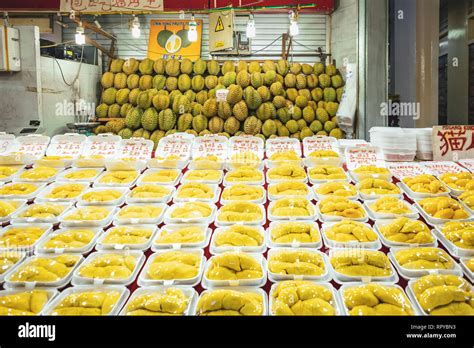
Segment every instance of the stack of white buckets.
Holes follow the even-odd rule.
[[[370,141],[372,145],[379,148],[383,151],[385,161],[412,161],[416,158],[420,160],[432,160],[433,156],[432,147],[432,128],[408,128],[386,127],[372,127],[369,132],[370,134]]]

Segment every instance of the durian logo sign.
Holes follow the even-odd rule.
[[[203,23],[202,20],[196,20],[197,28],[197,42],[190,42],[188,39],[188,35],[189,21],[185,20],[150,20],[150,29],[148,49],[148,58],[152,59],[165,58],[171,58],[180,59],[187,58],[193,61],[197,60],[201,54],[201,40]]]

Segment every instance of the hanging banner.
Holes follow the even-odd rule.
[[[169,58],[180,59],[187,58],[193,61],[197,60],[201,54],[201,48],[202,30],[203,24],[202,20],[195,20],[197,25],[196,29],[197,33],[197,42],[190,42],[188,39],[189,20],[150,20],[150,29],[148,49],[148,58],[152,59],[165,58]]]
[[[211,12],[209,15],[209,51],[212,52],[235,47],[234,46],[234,34],[233,11],[229,10],[230,11],[216,12]]]
[[[70,12],[72,11],[84,13],[115,13],[124,12],[147,11],[164,11],[163,0],[60,0],[60,12]]]
[[[436,161],[442,160],[453,161],[457,161],[460,159],[474,159],[474,126],[466,125],[450,125],[448,126],[434,126],[432,135],[433,139],[433,159]]]

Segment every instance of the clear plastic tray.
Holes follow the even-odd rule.
[[[472,283],[474,282],[474,272],[469,269],[466,263],[472,258],[461,258],[460,260],[460,264],[463,271],[468,280]]]
[[[74,254],[86,254],[90,252],[94,248],[97,239],[104,230],[97,228],[87,228],[89,227],[82,228],[78,228],[62,228],[54,231],[48,234],[41,242],[36,245],[35,250],[35,254],[61,254],[65,253]],[[89,230],[93,232],[94,236],[89,243],[80,248],[44,248],[45,243],[54,237],[70,230]]]
[[[28,289],[32,289],[38,287],[57,288],[61,288],[67,285],[70,281],[76,269],[80,266],[84,259],[83,259],[82,255],[75,254],[71,254],[79,259],[66,276],[56,281],[51,282],[41,281],[28,282],[24,281],[12,281],[11,279],[13,275],[23,267],[29,264],[32,260],[40,258],[45,258],[49,259],[58,257],[58,255],[52,254],[50,255],[35,255],[30,257],[26,259],[20,264],[16,268],[14,272],[10,272],[7,277],[5,277],[6,284],[11,288],[22,287]]]
[[[265,259],[262,254],[250,253],[244,253],[247,255],[251,256],[256,259],[259,263],[261,267],[262,271],[262,277],[255,279],[247,279],[225,280],[212,280],[207,278],[207,273],[212,261],[214,257],[218,257],[221,255],[212,256],[206,263],[201,284],[204,289],[208,289],[220,287],[260,287],[264,286],[267,280],[267,263]]]
[[[35,169],[35,167],[34,167],[30,169],[26,169],[20,172],[18,172],[13,176],[12,181],[15,183],[22,183],[20,182],[29,183],[33,183],[42,184],[49,183],[57,181],[57,177],[63,172],[63,169],[58,168],[54,168],[58,171],[55,174],[47,178],[35,180],[30,179],[26,178],[22,178],[21,175],[28,171]]]
[[[102,172],[98,178],[94,181],[94,187],[121,187],[128,188],[134,186],[139,177],[140,173],[139,171],[129,171],[131,172],[135,172],[136,176],[135,177],[132,181],[125,183],[102,183],[100,182],[103,177],[110,173],[110,171],[105,170],[107,171]]]
[[[117,291],[120,292],[120,296],[118,300],[111,310],[107,315],[111,316],[113,315],[117,315],[120,310],[123,306],[131,291],[125,287],[121,286],[98,286],[82,285],[68,288],[63,291],[50,302],[49,303],[42,312],[42,315],[50,315],[59,304],[69,295],[84,292],[102,291],[107,292]]]
[[[180,182],[182,183],[195,182],[207,184],[221,185],[223,178],[223,170],[219,171],[220,173],[219,178],[215,180],[189,180],[188,177],[192,171],[188,170],[182,177]]]
[[[22,182],[23,183],[31,184],[35,186],[36,190],[30,193],[21,195],[12,195],[0,194],[0,199],[22,199],[31,200],[38,196],[42,190],[46,187],[46,183]],[[14,183],[10,183],[3,186],[1,187],[4,187],[17,184],[21,184],[21,182],[18,182]]]
[[[192,159],[187,167],[191,170],[198,169],[203,169],[207,170],[211,169],[216,170],[223,170],[226,162],[226,158],[219,158],[219,160],[218,161],[214,161],[206,159],[196,160],[197,159]]]
[[[194,224],[190,225],[182,224],[178,224],[174,225],[164,225],[158,232],[153,240],[151,247],[152,252],[156,252],[165,249],[200,249],[205,248],[209,243],[211,237],[212,231],[207,225],[200,225]],[[201,228],[205,236],[204,240],[196,243],[179,243],[159,244],[155,242],[157,238],[162,234],[162,230],[171,231],[182,229],[189,227],[196,227]]]
[[[72,203],[61,203],[57,202],[51,203],[46,202],[44,203],[36,203],[32,205],[28,205],[23,207],[23,208],[18,210],[13,214],[13,218],[12,223],[52,223],[57,223],[60,218],[69,211],[72,206]],[[47,204],[57,205],[63,207],[62,211],[59,215],[52,217],[47,217],[49,218],[43,217],[39,218],[33,217],[21,217],[21,213],[22,214],[29,209],[30,209],[35,205],[49,205]]]
[[[474,249],[461,248],[457,246],[449,240],[446,237],[441,231],[442,226],[435,225],[435,229],[431,230],[434,234],[441,242],[446,248],[449,252],[449,253],[455,257],[463,257],[474,256]]]
[[[265,291],[259,288],[242,286],[234,286],[232,287],[226,287],[225,290],[231,290],[243,292],[253,292],[258,294],[262,296],[263,307],[262,316],[266,316],[268,313],[268,299],[267,295]],[[197,305],[199,301],[200,300],[197,300],[193,309],[192,310],[192,315],[199,315],[197,312]],[[207,290],[205,290],[200,294],[200,298],[205,294],[209,292],[215,290],[219,290],[215,288],[211,288]]]
[[[380,198],[387,197],[403,198],[403,194],[401,190],[399,194],[366,194],[364,193],[359,191],[359,183],[357,186],[357,191],[358,189],[360,199],[365,201],[368,200],[376,200]]]
[[[96,180],[98,176],[102,173],[103,169],[101,168],[71,168],[63,172],[58,175],[57,180],[58,182],[79,183],[90,183]],[[78,179],[69,179],[64,176],[68,175],[68,174],[80,171],[84,171],[85,170],[92,170],[96,172],[97,173],[93,176],[88,178]]]
[[[270,193],[270,187],[278,184],[270,184],[268,187],[268,198],[270,201],[274,201],[279,199],[290,198],[304,198],[310,201],[313,200],[313,191],[306,183],[307,193],[305,196],[291,195],[275,195]]]
[[[308,202],[313,210],[313,214],[306,216],[274,216],[271,212],[274,206],[278,201],[271,201],[268,207],[268,220],[272,222],[275,221],[315,221],[317,218],[317,212],[315,206],[308,199]]]
[[[332,295],[332,299],[331,304],[332,306],[335,310],[335,315],[341,315],[342,312],[340,302],[339,296],[337,290],[329,283],[321,283],[307,280],[310,282],[315,284],[313,285],[321,286],[325,287],[331,291]],[[269,308],[270,306],[269,313],[271,315],[275,315],[272,310],[273,306],[273,294],[278,285],[282,282],[278,282],[271,285],[269,296]]]
[[[1,179],[2,183],[4,183],[11,182],[15,176],[19,175],[21,173],[25,170],[25,166],[21,165],[4,165],[0,164],[1,167],[11,167],[17,169],[14,173]]]
[[[270,222],[269,227],[266,233],[266,242],[269,248],[298,248],[300,247],[305,248],[309,248],[320,249],[323,244],[320,230],[318,224],[314,221],[297,221],[297,223],[309,224],[310,225],[317,230],[319,239],[317,242],[305,243],[300,242],[295,240],[291,243],[281,243],[273,242],[271,238],[271,232],[273,228],[279,225],[285,224],[294,222],[284,221],[276,221],[274,222]]]
[[[57,182],[49,185],[39,193],[39,195],[35,199],[35,203],[42,202],[76,202],[83,193],[89,188],[89,184],[81,182],[82,183],[71,183],[61,182]],[[52,192],[52,190],[60,186],[71,185],[69,184],[80,185],[83,187],[82,193],[81,192],[78,196],[71,198],[50,198],[46,197]]]
[[[305,170],[305,178],[303,179],[271,179],[269,176],[269,171],[267,171],[266,174],[266,182],[269,184],[274,184],[283,182],[287,182],[289,181],[306,183],[308,182],[308,178]]]
[[[345,220],[349,220],[361,222],[366,222],[369,220],[367,212],[364,207],[360,202],[356,201],[354,201],[354,202],[358,203],[365,213],[365,216],[360,218],[350,218],[338,216],[335,216],[321,213],[319,207],[320,203],[319,201],[316,205],[317,215],[322,222],[333,222]]]
[[[420,214],[427,222],[432,224],[434,225],[438,225],[443,224],[447,222],[451,222],[453,221],[460,222],[471,221],[473,218],[472,214],[470,214],[467,210],[465,211],[469,214],[468,218],[462,219],[449,219],[435,218],[427,214],[425,210],[419,205],[418,201],[413,202],[420,213]]]
[[[146,295],[154,293],[164,294],[168,288],[177,288],[183,291],[184,295],[189,298],[189,302],[183,314],[184,315],[192,315],[192,310],[194,307],[197,300],[198,296],[197,292],[191,287],[181,286],[151,286],[144,288],[139,288],[134,291],[123,307],[119,315],[123,316],[127,315],[127,308],[128,304],[132,302],[135,298],[142,295]]]
[[[226,221],[220,221],[219,218],[221,211],[224,206],[222,206],[219,210],[216,215],[215,221],[215,225],[218,227],[222,227],[241,224],[242,225],[264,225],[266,221],[265,207],[262,205],[258,205],[261,211],[262,217],[260,220],[254,221],[234,221],[230,222]]]
[[[312,190],[316,200],[319,201],[329,197],[337,196],[338,195],[333,194],[321,195],[323,194],[319,194],[315,191],[323,184],[317,184],[312,187]],[[356,187],[356,193],[355,195],[347,196],[339,196],[340,197],[344,197],[350,200],[355,200],[359,199],[358,189]],[[349,184],[350,185],[349,183],[345,183],[345,184]]]
[[[114,170],[125,171],[131,171],[135,170],[138,171],[143,171],[147,166],[147,160],[134,159],[126,158],[128,159],[120,158],[107,158],[105,161],[105,166],[107,170],[116,171]]]
[[[349,310],[345,304],[344,299],[344,293],[347,289],[355,287],[365,286],[365,284],[355,283],[347,283],[342,285],[339,289],[340,301],[343,316],[344,315],[349,316]],[[414,315],[419,315],[420,313],[417,307],[412,302],[412,301],[403,289],[403,288],[396,284],[383,283],[379,283],[375,282],[371,284],[378,285],[380,285],[386,287],[394,288],[398,289],[404,294],[407,296],[407,299],[411,306],[413,311]]]
[[[413,219],[418,219],[419,217],[418,211],[412,205],[405,201],[403,201],[403,203],[410,211],[410,213],[401,214],[387,213],[378,213],[374,211],[369,207],[377,201],[375,200],[372,201],[368,200],[363,203],[363,205],[368,214],[370,218],[374,220],[379,219],[394,219],[400,217],[405,217]]]
[[[260,173],[261,173],[261,179],[257,181],[230,181],[230,183],[227,179],[229,175],[230,171],[226,173],[225,177],[224,175],[223,183],[224,187],[241,184],[249,185],[253,185],[262,186],[265,184],[265,177],[262,170]]]
[[[357,241],[343,242],[335,241],[328,238],[326,234],[326,230],[339,222],[332,222],[328,223],[323,223],[321,231],[324,241],[325,246],[331,248],[361,248],[366,249],[379,250],[382,246],[381,242],[377,233],[377,240],[372,242],[361,242]],[[363,225],[371,230],[373,230],[372,226],[364,222]]]
[[[115,206],[117,207],[122,205],[125,201],[125,197],[130,191],[126,188],[120,188],[122,187],[115,188],[109,187],[111,188],[107,188],[101,187],[103,188],[90,188],[86,190],[83,194],[79,196],[77,206],[94,206],[98,205],[109,206]],[[111,190],[120,192],[121,194],[119,198],[113,200],[107,201],[87,201],[83,199],[84,195],[93,192],[111,191]]]
[[[82,227],[86,226],[97,227],[104,227],[108,225],[112,222],[113,216],[115,214],[116,208],[114,207],[100,206],[108,210],[108,216],[101,220],[66,220],[65,218],[70,214],[74,212],[79,209],[91,208],[91,205],[86,207],[77,207],[76,209],[72,209],[59,220],[62,227]]]
[[[310,174],[312,167],[308,167],[307,170],[307,175],[309,179],[309,181],[312,185],[316,185],[325,183],[330,182],[351,182],[351,178],[349,176],[347,172],[344,173],[345,177],[344,179],[326,179],[328,180],[313,179]]]
[[[146,225],[151,224],[158,225],[162,222],[166,209],[169,207],[165,204],[157,203],[159,204],[134,204],[128,205],[124,207],[117,211],[114,217],[114,225],[138,224],[142,225],[144,224]],[[121,211],[126,208],[134,207],[135,206],[150,206],[157,207],[161,208],[161,212],[158,216],[147,218],[123,218],[119,216]]]
[[[340,154],[339,157],[305,157],[304,161],[304,165],[308,167],[312,167],[321,165],[336,166],[338,167],[342,165],[343,162]]]
[[[223,199],[224,192],[229,189],[230,189],[229,185],[228,187],[224,187],[220,200],[221,205],[229,204],[234,202],[241,201],[245,201],[251,203],[261,204],[265,204],[267,200],[266,197],[266,192],[264,188],[255,186],[254,187],[258,188],[261,192],[261,198],[253,200],[229,200]],[[251,185],[250,185],[248,186],[253,186]]]
[[[39,227],[44,230],[43,234],[33,243],[27,246],[12,246],[12,248],[4,248],[0,247],[0,252],[3,251],[11,250],[25,252],[32,252],[36,246],[38,244],[49,234],[53,227],[53,224],[37,223],[32,224],[30,223],[21,224],[19,223],[13,223],[0,230],[0,238],[7,232],[14,228],[25,227],[23,228],[32,227]]]
[[[177,174],[174,180],[172,181],[144,181],[144,178],[148,175],[152,174],[157,173],[163,170],[164,169],[147,169],[146,171],[142,173],[138,179],[137,184],[138,185],[153,184],[157,184],[169,186],[176,186],[179,182],[181,178],[182,174],[179,170],[177,170]]]
[[[53,157],[56,155],[51,155],[53,156],[45,156],[34,161],[34,166],[44,166],[64,169],[65,168],[70,167],[74,160],[75,159],[71,156],[58,156],[63,158],[48,159],[48,157]]]
[[[142,266],[145,260],[144,254],[140,251],[133,251],[127,250],[125,251],[107,250],[105,251],[98,251],[88,255],[80,267],[76,268],[73,274],[72,281],[72,285],[76,286],[79,285],[86,285],[90,284],[97,285],[123,285],[127,286],[131,284],[136,278],[138,273]],[[135,256],[136,260],[135,268],[132,273],[129,277],[125,279],[91,278],[80,276],[79,272],[82,267],[87,265],[95,259],[100,256],[105,254],[118,254],[126,256]]]
[[[97,241],[96,250],[139,250],[143,251],[149,248],[152,241],[155,237],[157,230],[157,225],[142,225],[144,224],[136,225],[135,224],[131,226],[129,225],[120,225],[114,226],[110,228],[103,233],[98,237]],[[132,244],[128,243],[120,244],[115,243],[109,244],[104,242],[104,239],[110,234],[112,230],[116,228],[121,228],[119,227],[124,227],[136,229],[148,229],[152,230],[151,235],[145,243],[137,244]]]
[[[152,158],[147,161],[147,165],[149,168],[168,169],[184,169],[189,163],[189,159],[172,160],[153,158]]]
[[[139,276],[138,281],[138,285],[144,287],[162,285],[168,286],[175,285],[182,285],[195,286],[200,283],[203,270],[204,269],[205,259],[204,253],[202,249],[187,249],[182,252],[193,253],[199,255],[201,260],[199,268],[198,273],[195,277],[187,279],[158,280],[149,279],[147,274],[149,268],[153,262],[156,256],[164,253],[171,252],[171,250],[166,250],[158,251],[151,255],[148,259]]]
[[[168,225],[171,224],[203,224],[208,225],[214,220],[216,213],[216,206],[208,204],[208,205],[212,210],[210,215],[206,217],[179,218],[172,218],[171,215],[174,210],[185,205],[187,203],[176,203],[171,206],[166,212],[164,216],[164,223]]]
[[[395,219],[384,219],[382,220],[375,220],[374,228],[378,235],[384,245],[390,248],[411,247],[435,247],[438,245],[436,236],[430,231],[433,238],[433,242],[429,243],[424,243],[420,244],[414,243],[408,243],[391,241],[384,236],[380,229],[380,227],[391,223],[395,221]]]
[[[145,203],[169,203],[174,195],[176,189],[172,186],[168,186],[151,184],[149,185],[155,186],[159,186],[167,188],[169,190],[168,194],[162,197],[154,198],[135,198],[131,197],[133,189],[128,192],[125,199],[126,204]],[[141,185],[139,185],[134,188],[140,187],[145,185],[145,184],[140,186]]]
[[[328,282],[332,279],[332,275],[330,270],[329,261],[326,254],[319,251],[307,248],[273,248],[268,251],[267,258],[268,259],[267,263],[269,264],[273,254],[284,251],[304,251],[309,253],[316,254],[320,255],[324,261],[325,273],[320,276],[301,275],[287,274],[280,274],[271,272],[268,267],[268,277],[271,282],[276,282],[286,280],[306,280],[322,282]]]
[[[27,202],[25,199],[1,199],[0,201],[9,202],[14,202],[16,205],[16,209],[11,213],[7,215],[0,217],[0,223],[9,221],[16,213],[22,210],[25,206]]]
[[[23,252],[15,251],[3,251],[1,252],[0,253],[0,257],[1,257],[6,254],[7,255],[11,254],[12,255],[17,255],[20,257],[19,258],[15,263],[2,273],[0,275],[0,283],[4,281],[4,280],[10,273],[14,272],[17,267],[24,261],[27,256],[27,253]]]
[[[421,193],[415,192],[412,190],[405,184],[401,181],[400,182],[396,184],[401,188],[401,190],[407,194],[407,196],[413,200],[427,198],[434,197],[449,196],[449,188],[447,192],[446,192],[434,194],[428,193]],[[441,183],[442,185],[446,187],[445,185]]]
[[[334,281],[339,284],[358,282],[361,283],[370,283],[374,282],[391,283],[398,283],[399,279],[398,275],[395,269],[390,263],[391,275],[387,276],[351,276],[340,273],[335,270],[330,261],[333,255],[339,252],[344,252],[344,251],[349,253],[354,252],[358,253],[361,249],[335,249],[330,249],[329,259],[329,263],[333,276]],[[380,251],[376,252],[384,253]]]
[[[398,251],[402,250],[411,249],[409,248],[392,248],[388,255],[389,258],[401,276],[406,279],[411,279],[420,277],[431,274],[452,274],[462,276],[462,271],[458,263],[447,253],[446,254],[451,262],[453,263],[453,267],[450,269],[425,269],[427,270],[419,269],[408,269],[400,265],[396,259],[395,255]]]
[[[206,202],[212,204],[213,204],[219,201],[220,193],[221,195],[221,190],[218,185],[213,185],[203,184],[208,186],[213,192],[213,194],[212,198],[179,198],[178,195],[180,192],[180,190],[185,184],[181,185],[180,185],[173,196],[173,203],[193,202],[197,201]]]
[[[210,251],[213,255],[222,253],[230,251],[235,252],[258,253],[263,253],[266,251],[265,236],[265,229],[261,226],[250,226],[253,228],[258,229],[261,234],[263,241],[261,245],[257,246],[216,246],[216,240],[217,236],[222,233],[228,228],[224,227],[216,228],[212,236],[210,247]]]
[[[390,174],[373,173],[373,174],[366,173],[362,174],[360,173],[356,173],[352,171],[349,171],[349,175],[352,180],[353,181],[358,183],[364,179],[370,178],[377,179],[382,179],[386,181],[391,181],[392,175]]]
[[[269,158],[265,160],[264,159],[264,164],[268,169],[273,168],[279,166],[283,164],[288,164],[300,166],[305,166],[305,163],[303,159],[301,158],[300,158],[297,160],[270,160]]]

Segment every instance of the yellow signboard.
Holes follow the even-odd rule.
[[[150,21],[150,28],[148,50],[148,58],[152,59],[165,58],[171,58],[180,59],[187,58],[193,61],[197,60],[201,54],[201,46],[202,30],[203,24],[202,20],[195,20],[197,25],[196,29],[197,33],[197,42],[190,42],[188,39],[189,20],[160,20],[158,19]]]

